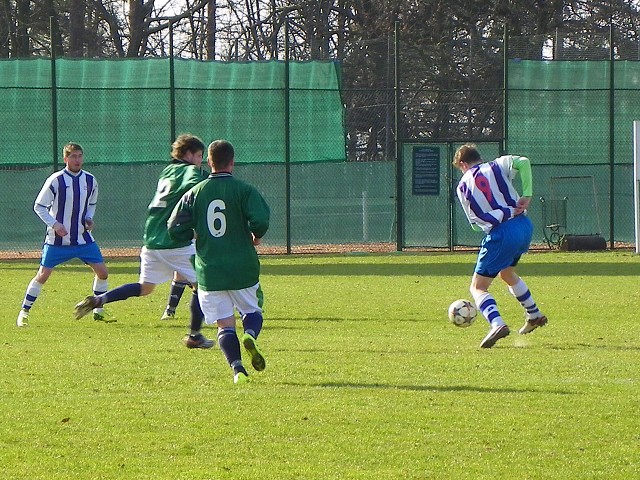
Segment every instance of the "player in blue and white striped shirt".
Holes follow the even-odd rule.
[[[464,211],[473,229],[482,231],[486,234],[482,242],[470,288],[475,304],[490,324],[489,332],[479,345],[483,348],[490,348],[500,339],[509,335],[510,331],[499,313],[495,300],[488,290],[494,278],[498,275],[508,286],[509,291],[520,303],[525,311],[525,323],[518,333],[527,334],[547,323],[547,318],[540,312],[526,284],[515,272],[515,268],[522,254],[528,252],[534,227],[526,214],[532,196],[532,179],[529,158],[511,155],[502,156],[490,162],[483,162],[475,145],[468,144],[460,147],[455,154],[453,163],[463,174],[457,188],[457,195]],[[523,196],[519,195],[512,182],[519,172],[522,182]]]
[[[29,284],[16,322],[17,326],[22,327],[28,325],[29,311],[39,295],[43,286],[56,266],[75,258],[79,258],[91,267],[95,274],[93,289],[94,293],[98,294],[106,292],[108,288],[107,278],[108,272],[100,250],[91,233],[98,194],[98,183],[93,175],[83,170],[83,149],[78,143],[68,143],[63,149],[65,168],[48,177],[35,201],[34,210],[47,227],[39,270]],[[95,320],[104,320],[102,309],[96,309],[94,313]]]

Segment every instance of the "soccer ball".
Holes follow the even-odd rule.
[[[474,321],[477,315],[477,308],[470,302],[463,299],[455,300],[449,307],[448,312],[448,318],[455,326],[465,328],[470,326]]]

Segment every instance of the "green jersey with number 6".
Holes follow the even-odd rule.
[[[145,246],[150,249],[171,249],[183,247],[190,244],[191,240],[177,241],[170,238],[167,232],[167,223],[172,211],[183,195],[191,188],[203,180],[207,178],[207,174],[199,167],[188,162],[174,159],[170,164],[166,166],[160,174],[155,195],[148,207],[148,212],[145,224],[143,240]]]
[[[255,286],[259,281],[260,264],[251,234],[260,239],[269,230],[270,210],[265,200],[255,187],[232,177],[231,173],[221,172],[212,174],[185,194],[174,210],[168,224],[171,237],[178,241],[187,241],[191,239],[195,230],[196,238],[196,252],[195,267],[199,288],[206,291],[238,290]]]

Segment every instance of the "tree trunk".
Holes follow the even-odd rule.
[[[207,7],[206,34],[206,51],[207,59],[211,60],[215,60],[216,46],[216,0],[209,0]]]
[[[10,0],[0,0],[0,58],[8,58],[10,50],[10,39],[12,35],[11,26],[12,22],[11,17],[11,4]]]
[[[149,0],[145,5],[144,0],[129,0],[129,13],[130,41],[126,56],[129,57],[136,57],[143,56],[146,48],[148,29],[145,21],[148,17],[153,7],[153,0]]]
[[[14,43],[13,54],[14,57],[30,57],[30,46],[28,30],[31,13],[30,0],[16,0],[16,26]]]
[[[69,14],[69,47],[68,56],[73,57],[83,57],[84,51],[85,23],[84,24],[85,14],[85,4],[84,0],[71,0]]]

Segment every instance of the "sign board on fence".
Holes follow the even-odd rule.
[[[412,154],[413,161],[412,190],[413,195],[439,195],[440,191],[440,147],[428,146],[414,146]]]

